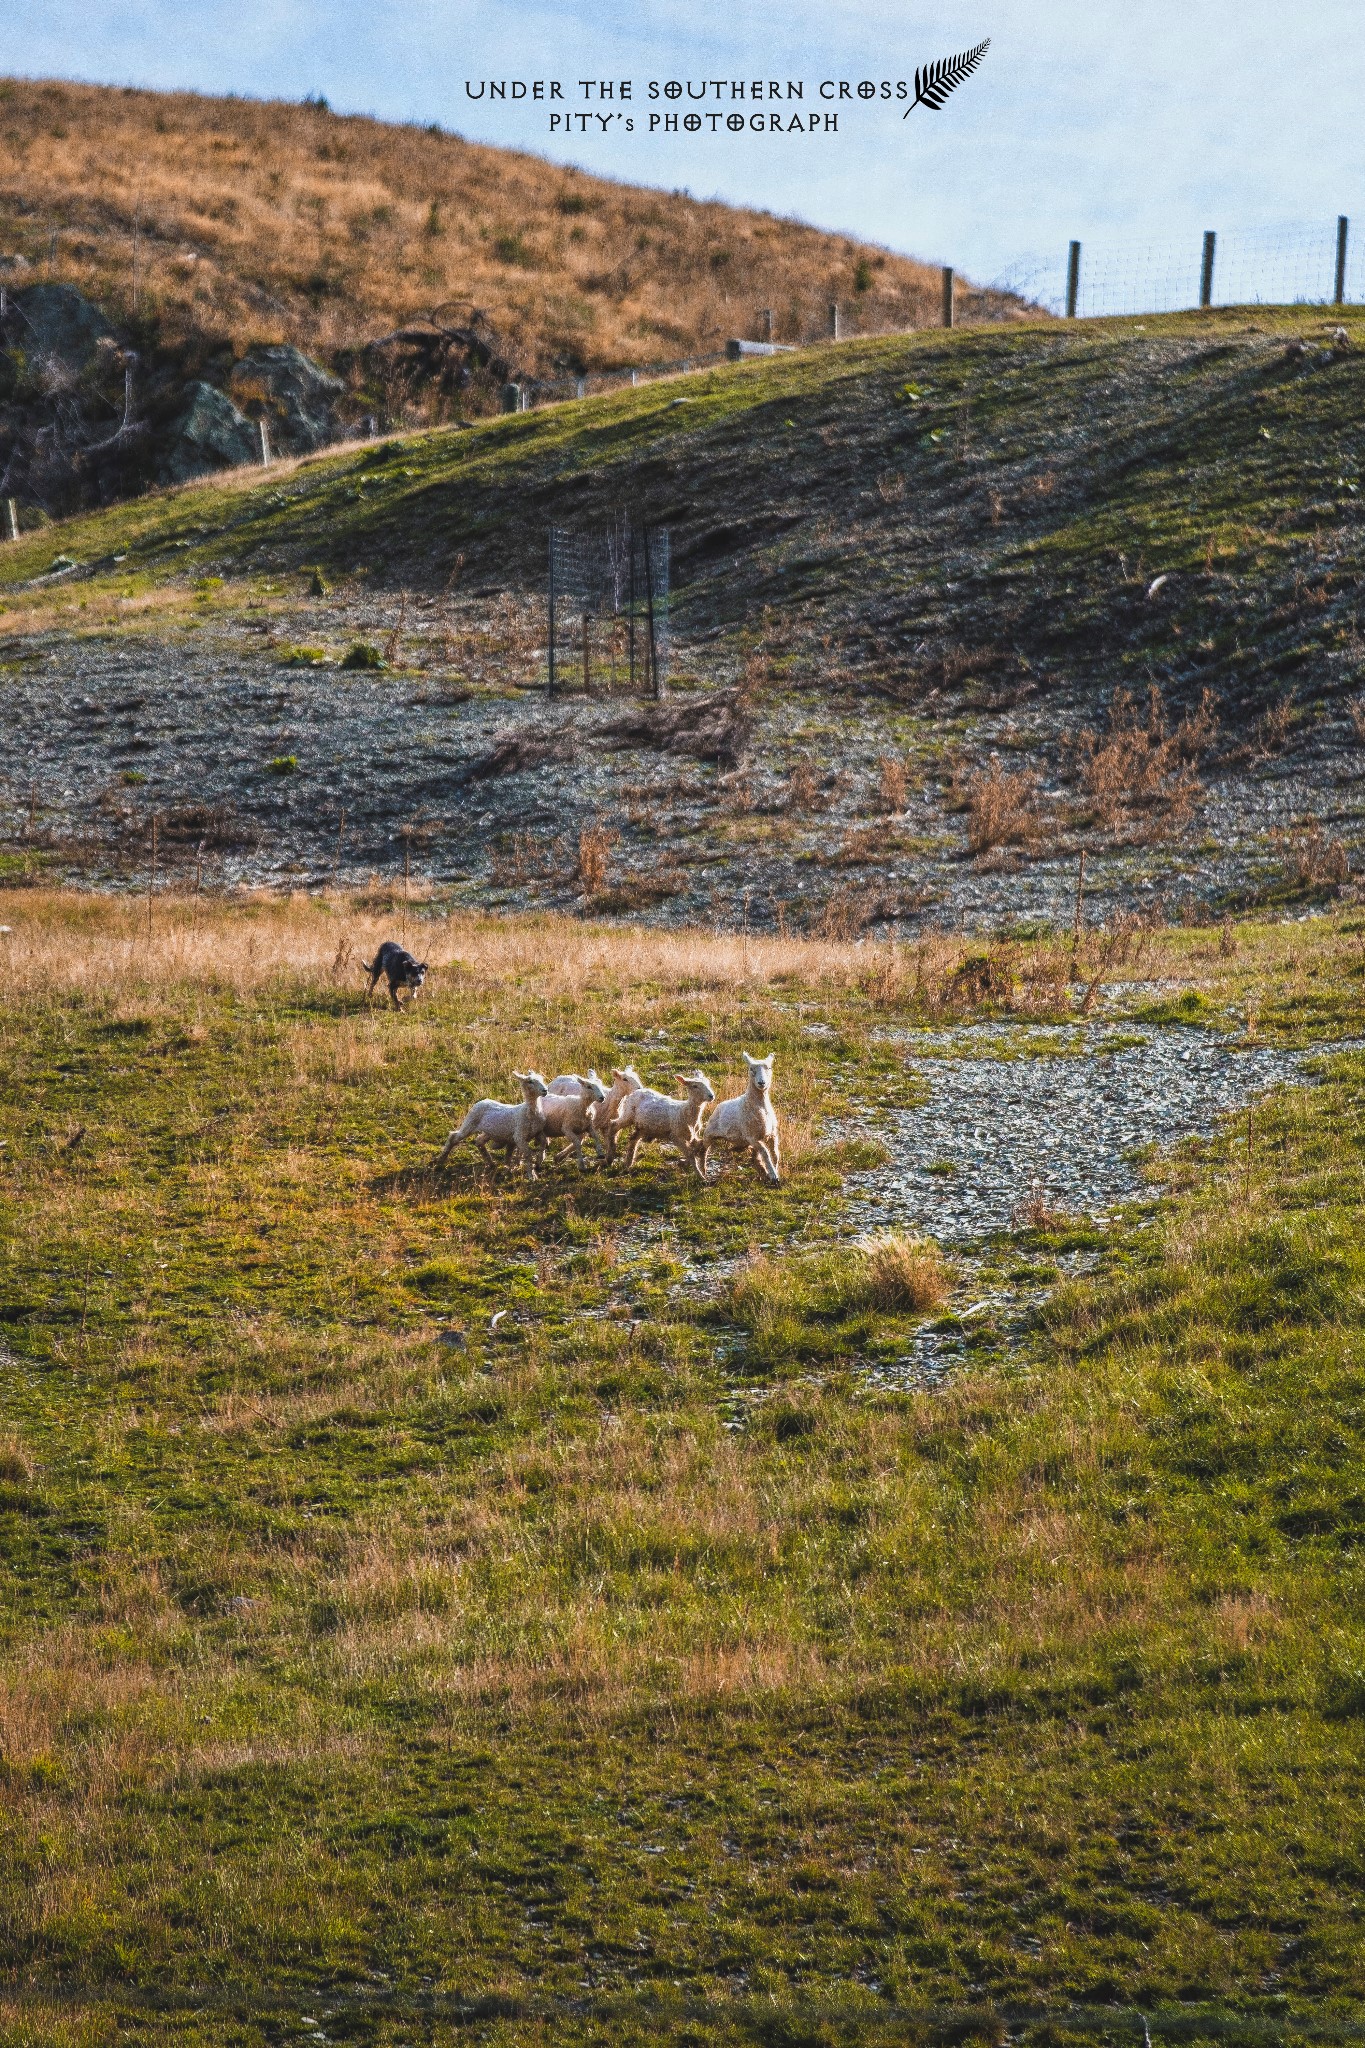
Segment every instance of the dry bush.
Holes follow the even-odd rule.
[[[938,1246],[934,1241],[890,1232],[869,1242],[864,1251],[863,1295],[869,1305],[882,1311],[923,1313],[940,1306],[950,1293],[954,1278]]]
[[[785,784],[784,800],[787,807],[797,811],[810,811],[823,806],[823,793],[819,774],[814,760],[808,755],[799,755],[793,764]]]
[[[1011,1227],[1016,1230],[1027,1230],[1043,1232],[1053,1232],[1066,1227],[1071,1220],[1067,1211],[1050,1206],[1039,1178],[1035,1176],[1028,1193],[1021,1202],[1015,1205],[1011,1213]]]
[[[953,801],[968,811],[968,850],[974,857],[1002,846],[1037,847],[1046,822],[1039,804],[1039,780],[1032,770],[1005,771],[994,754],[987,768],[955,777],[950,795]]]
[[[585,896],[592,897],[599,895],[606,888],[611,854],[619,842],[619,835],[600,825],[594,825],[579,832],[577,874]]]
[[[1094,821],[1104,831],[1131,837],[1152,837],[1187,824],[1203,791],[1195,769],[1219,732],[1212,694],[1206,690],[1197,709],[1172,728],[1159,687],[1152,685],[1144,708],[1125,688],[1115,691],[1103,736],[1087,726],[1068,745]]]
[[[1015,980],[1014,961],[1004,949],[967,954],[959,963],[949,979],[949,990],[956,1003],[974,1007],[985,1003],[1009,1003],[1013,997]]]
[[[1293,889],[1320,890],[1337,890],[1348,880],[1350,871],[1348,851],[1342,840],[1328,837],[1321,824],[1315,821],[1312,825],[1293,832],[1274,834],[1273,838],[1281,856],[1285,880]]]
[[[1292,728],[1295,708],[1293,696],[1290,692],[1264,710],[1255,725],[1253,735],[1253,749],[1256,754],[1265,757],[1282,752],[1287,744]]]
[[[908,763],[900,756],[887,755],[880,758],[878,765],[877,797],[881,812],[897,816],[904,811],[908,799],[910,777]]]

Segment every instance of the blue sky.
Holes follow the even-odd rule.
[[[988,277],[1029,274],[1055,289],[1071,235],[1085,241],[1087,290],[1150,290],[1152,251],[1171,252],[1179,296],[1205,226],[1220,229],[1231,263],[1239,247],[1268,269],[1298,264],[1312,286],[1337,213],[1360,214],[1362,297],[1365,290],[1365,49],[1358,1],[1130,0],[1123,5],[1064,0],[944,0],[939,6],[846,0],[736,0],[730,5],[569,0],[541,6],[499,0],[5,0],[0,13],[0,71],[294,98],[321,91],[337,109],[441,124],[476,138],[533,149],[620,177],[770,207]],[[550,136],[544,106],[474,103],[465,96],[465,78],[557,78],[571,83],[586,76],[634,79],[639,96],[650,78],[769,77],[892,79],[989,35],[993,46],[982,68],[937,115],[856,104],[844,110],[838,137],[665,135]],[[1313,223],[1317,237],[1306,241],[1287,225]]]

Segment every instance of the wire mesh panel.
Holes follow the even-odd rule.
[[[604,527],[587,529],[551,528],[549,539],[549,686],[553,690],[577,680],[586,691],[594,686],[642,688],[659,697],[667,686],[669,647],[670,536],[667,529],[652,528],[622,515]]]
[[[1074,261],[1074,312],[1081,317],[1153,314],[1199,307],[1204,280],[1205,242],[1203,231],[1192,231],[1179,240],[1147,245],[1086,240],[1072,259],[1065,243],[1054,253],[1023,257],[993,282],[993,288],[1013,293],[1060,316],[1067,310]],[[1217,230],[1209,268],[1210,302],[1215,306],[1259,304],[1331,305],[1340,282],[1342,303],[1365,302],[1365,222],[1325,220],[1315,223],[1287,223]]]

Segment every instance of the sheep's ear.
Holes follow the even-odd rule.
[[[630,1077],[627,1072],[613,1067],[611,1071],[614,1079],[619,1080],[626,1080]]]
[[[530,1076],[517,1070],[513,1070],[512,1077],[520,1082],[528,1080]]]

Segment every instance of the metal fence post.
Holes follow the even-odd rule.
[[[1214,269],[1216,245],[1216,232],[1211,230],[1204,233],[1201,272],[1199,304],[1201,308],[1209,308],[1212,303]]]
[[[837,302],[833,302],[829,308],[830,338],[835,341],[840,340],[840,308]]]
[[[942,271],[942,323],[945,328],[952,328],[954,324],[954,272],[952,268],[945,266]]]
[[[1340,305],[1344,303],[1346,292],[1346,273],[1349,227],[1349,218],[1343,215],[1338,217],[1334,295],[1334,303]]]
[[[773,317],[771,308],[764,308],[761,313],[760,318],[761,332],[760,339],[771,343],[773,336]]]
[[[0,501],[0,525],[3,529],[3,539],[7,541],[17,541],[20,536],[17,502],[13,497]]]
[[[553,694],[557,687],[556,662],[556,640],[555,531],[551,527],[549,542],[548,605],[548,690]]]
[[[1066,294],[1066,317],[1072,319],[1077,316],[1077,312],[1081,250],[1081,243],[1077,240],[1071,240],[1069,248]]]

